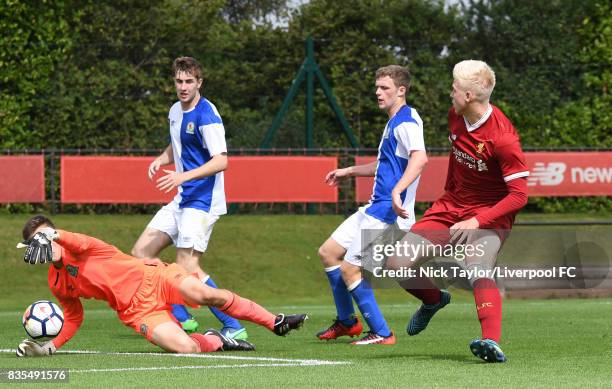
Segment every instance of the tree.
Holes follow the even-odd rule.
[[[283,51],[277,51],[287,64],[292,57],[295,64],[288,74],[283,66],[280,81],[286,86],[272,100],[279,105],[304,55],[303,43],[308,36],[314,36],[317,61],[328,78],[340,105],[361,142],[365,147],[377,147],[381,131],[387,120],[378,110],[373,92],[374,72],[378,67],[393,63],[409,66],[414,76],[414,84],[407,100],[423,115],[427,134],[432,137],[446,139],[444,132],[440,132],[448,110],[447,96],[450,83],[445,59],[442,54],[457,25],[453,12],[445,13],[443,1],[408,1],[394,0],[384,1],[360,0],[351,2],[351,6],[331,0],[314,0],[303,5],[292,14],[286,36],[290,46],[282,45]],[[326,147],[348,146],[333,115],[323,98],[317,100],[315,111],[315,144]],[[296,110],[292,118],[298,118],[299,129],[303,128],[303,121],[299,115],[303,110]],[[287,133],[295,129],[283,128],[278,133]]]
[[[38,97],[40,93],[51,88],[51,78],[57,65],[71,49],[73,44],[69,26],[78,19],[78,15],[73,14],[63,2],[30,1],[7,0],[0,3],[0,29],[2,33],[0,40],[0,147],[6,148],[17,147],[31,147],[35,144],[44,146],[44,140],[32,134],[34,115],[39,105]]]
[[[82,148],[158,148],[167,143],[167,114],[169,107],[175,100],[171,69],[172,60],[178,55],[195,55],[200,45],[208,45],[218,38],[216,28],[223,21],[218,17],[223,1],[192,1],[188,3],[174,1],[154,0],[146,2],[73,0],[69,6],[79,11],[79,23],[72,26],[73,47],[56,67],[52,80],[53,88],[42,92],[38,101],[40,105],[34,114],[34,131],[47,134],[44,146]],[[29,143],[28,147],[42,147]]]
[[[456,60],[472,58],[482,59],[489,63],[496,72],[498,81],[492,99],[511,119],[519,130],[524,144],[534,146],[573,145],[566,140],[559,139],[555,130],[555,111],[560,106],[580,99],[584,93],[581,76],[591,65],[579,60],[578,55],[588,42],[584,41],[577,32],[585,19],[594,12],[594,2],[578,0],[560,0],[527,2],[519,0],[471,0],[463,8],[462,18],[465,30],[451,46],[451,54]]]

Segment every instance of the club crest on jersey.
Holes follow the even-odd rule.
[[[455,141],[457,139],[457,135],[453,133],[452,132],[451,137],[452,141]]]
[[[478,154],[482,154],[484,150],[485,146],[485,144],[483,143],[478,143],[476,147],[476,151]]]
[[[77,266],[67,265],[66,268],[67,272],[73,277],[77,277],[78,275],[78,268]]]
[[[196,125],[192,122],[189,122],[186,127],[186,133],[189,134],[194,134],[195,126]]]

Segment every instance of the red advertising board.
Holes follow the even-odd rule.
[[[153,161],[153,157],[110,157],[88,156],[62,156],[60,180],[61,194],[61,203],[160,203],[169,202],[173,197],[175,193],[164,194],[156,189],[154,182],[149,180],[147,174],[148,166]]]
[[[29,155],[27,156],[4,156],[0,157],[1,174],[0,185],[0,203],[39,203],[45,201],[45,190],[44,157],[41,155]]]
[[[531,174],[528,178],[529,196],[535,197],[558,196],[612,196],[612,152],[529,152],[524,154]],[[432,201],[436,199],[442,194],[447,172],[448,156],[442,157],[430,157],[429,162],[422,175],[417,193],[417,201]],[[370,199],[373,183],[373,177],[358,177],[356,181],[356,198],[358,202],[366,202]],[[372,162],[376,157],[356,157],[356,164],[362,164]]]
[[[335,203],[338,199],[338,191],[336,187],[330,187],[324,183],[324,178],[327,173],[337,168],[337,157],[281,156],[253,157],[244,156],[230,157],[229,166],[225,174],[227,202],[316,202]]]
[[[612,152],[568,152],[564,153],[554,152],[525,153],[530,170],[530,175],[528,178],[529,196],[612,196]]]
[[[337,157],[246,157],[238,156],[229,158],[229,165],[225,173],[226,194],[228,202],[336,202],[338,197],[337,188],[324,185],[323,178],[326,173],[337,167]],[[66,203],[162,203],[170,201],[176,192],[165,194],[156,189],[154,182],[147,178],[147,169],[153,157],[110,157],[88,156],[61,156],[61,202]],[[174,167],[165,167],[172,171]],[[154,178],[160,178],[160,173]]]
[[[430,157],[425,171],[421,176],[417,192],[417,201],[433,201],[442,195],[445,181],[448,164],[448,156],[437,156],[435,157]],[[370,199],[372,192],[373,182],[373,177],[358,177],[356,180],[356,201],[361,203],[366,202]],[[358,165],[369,163],[375,160],[376,157],[358,157],[355,157],[355,163]]]

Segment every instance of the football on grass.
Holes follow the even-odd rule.
[[[59,306],[52,302],[45,300],[37,301],[30,305],[25,311],[22,318],[22,323],[26,332],[32,339],[51,338],[57,336],[62,328],[64,321],[63,313]]]

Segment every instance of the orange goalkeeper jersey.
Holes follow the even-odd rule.
[[[115,247],[100,240],[86,235],[59,230],[60,237],[55,241],[62,247],[61,256],[63,265],[60,269],[51,264],[48,274],[48,281],[50,289],[58,300],[64,312],[64,325],[60,333],[53,341],[55,346],[59,348],[73,336],[81,325],[83,318],[83,309],[79,298],[92,298],[106,301],[113,310],[120,311],[128,307],[132,298],[141,284],[147,264],[158,263],[158,260],[143,260],[127,255]]]

